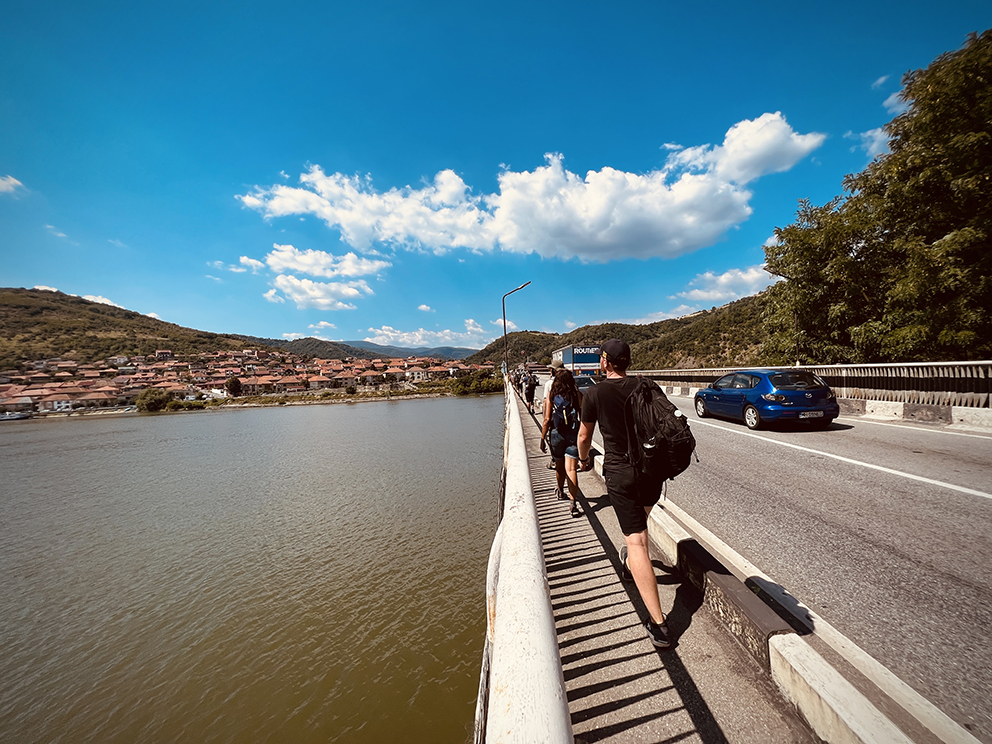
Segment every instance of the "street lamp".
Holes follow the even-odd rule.
[[[503,295],[502,302],[503,324],[504,352],[504,374],[508,374],[508,357],[506,331],[506,325],[505,300],[507,296],[524,288],[532,282],[527,280],[527,282]]]

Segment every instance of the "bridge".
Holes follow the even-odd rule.
[[[793,429],[752,432],[733,422],[695,418],[684,380],[661,380],[693,425],[700,462],[670,484],[649,525],[660,594],[677,641],[671,651],[655,651],[640,628],[645,613],[635,589],[619,581],[616,549],[623,541],[597,472],[580,474],[582,518],[570,519],[566,503],[554,501],[554,474],[539,451],[540,423],[508,394],[503,512],[491,559],[488,592],[489,622],[476,722],[476,741],[992,742],[992,652],[988,644],[992,610],[992,585],[987,568],[992,549],[992,429],[913,425],[913,409],[864,406],[876,415],[844,415],[825,433]]]

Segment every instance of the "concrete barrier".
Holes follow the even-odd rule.
[[[802,605],[758,569],[671,502],[662,502],[651,513],[648,533],[668,564],[680,568],[704,594],[704,603],[719,618],[733,637],[764,667],[783,694],[822,740],[831,744],[910,743],[914,740],[816,651],[801,633],[810,634],[813,630],[863,676],[878,686],[877,697],[887,699],[889,708],[898,711],[904,727],[924,731],[924,740],[960,744],[979,744],[977,739]],[[787,608],[785,612],[774,612],[773,607]]]
[[[487,582],[487,635],[483,663],[484,676],[480,683],[480,693],[476,711],[475,742],[489,744],[536,741],[571,744],[573,737],[537,515],[531,483],[526,449],[516,396],[508,383],[506,389],[505,485],[501,522],[491,551]]]

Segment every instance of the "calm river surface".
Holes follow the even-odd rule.
[[[471,734],[485,628],[485,567],[495,527],[503,431],[503,397],[264,408],[174,415],[3,422],[0,431],[0,742],[31,742],[466,742]]]

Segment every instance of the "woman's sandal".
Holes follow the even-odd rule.
[[[578,503],[573,500],[571,504],[570,511],[570,516],[575,517],[581,516],[581,514]]]

